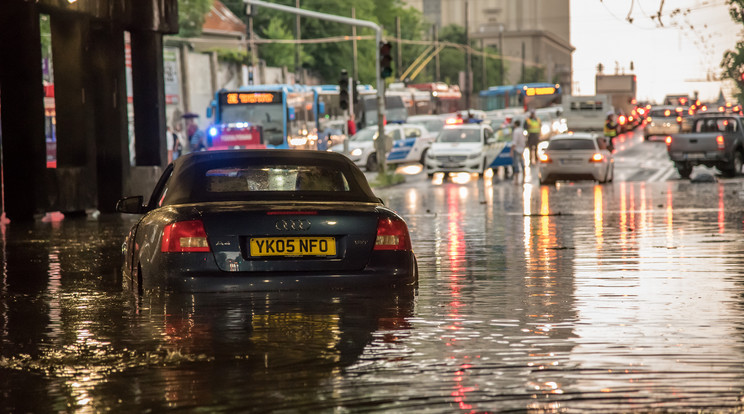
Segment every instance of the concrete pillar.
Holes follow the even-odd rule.
[[[93,127],[96,116],[92,98],[98,91],[89,86],[88,77],[92,75],[87,66],[87,43],[90,37],[89,19],[71,14],[56,13],[50,16],[55,92],[57,140],[57,168],[49,171],[50,181],[47,201],[49,210],[59,210],[67,216],[77,216],[84,215],[87,209],[96,209],[95,197],[96,177],[93,170],[95,145],[93,138]]]
[[[135,128],[135,162],[137,166],[161,166],[167,164],[167,153],[165,132],[166,128],[163,53],[163,47],[162,34],[149,31],[131,31],[132,62],[132,85]]]
[[[88,97],[95,91],[85,89],[84,48],[88,35],[88,20],[79,17],[60,13],[50,16],[50,20],[54,74],[57,128],[58,141],[57,146],[57,166],[61,168],[68,167],[84,167],[88,162],[89,145],[86,139],[93,122],[90,111],[91,107]]]
[[[129,169],[127,110],[124,33],[121,28],[103,24],[91,26],[87,57],[87,64],[90,74],[90,87],[98,92],[91,96],[91,104],[95,109],[93,142],[95,142],[95,167],[97,179],[96,193],[98,210],[102,213],[114,213],[116,203],[124,194],[124,185]]]
[[[0,18],[0,116],[2,144],[2,162],[4,186],[4,209],[6,216],[12,220],[33,220],[34,214],[44,212],[41,201],[45,185],[46,157],[44,130],[44,114],[39,19],[37,8],[32,2],[5,0]]]

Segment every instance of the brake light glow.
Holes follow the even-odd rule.
[[[210,251],[205,230],[201,220],[191,220],[172,223],[165,226],[162,237],[161,248],[161,252],[208,252]]]
[[[618,118],[618,122],[620,125],[624,125],[626,122],[626,117],[624,115],[620,115]]]
[[[541,153],[539,157],[539,161],[542,163],[552,163],[552,159],[547,155],[549,154]]]
[[[669,146],[672,142],[672,136],[666,136],[665,141],[666,145]]]
[[[377,233],[375,243],[374,250],[386,250],[407,251],[411,250],[411,243],[407,225],[401,219],[386,217],[378,219]]]
[[[589,161],[592,162],[602,162],[604,158],[602,154],[600,153],[595,153],[590,159]]]
[[[716,138],[717,148],[720,150],[724,150],[725,148],[725,141],[723,136],[722,135],[718,135]]]

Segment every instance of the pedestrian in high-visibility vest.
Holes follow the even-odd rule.
[[[604,135],[608,142],[607,143],[608,150],[611,152],[613,151],[614,147],[613,139],[618,135],[618,125],[614,122],[614,118],[613,114],[608,114],[604,126]]]
[[[532,110],[529,117],[525,121],[527,132],[527,145],[530,153],[530,157],[531,165],[537,165],[537,148],[540,138],[541,128],[541,124],[540,120],[536,117],[534,109]]]

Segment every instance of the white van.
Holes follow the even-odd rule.
[[[608,113],[615,113],[609,95],[595,95],[593,96],[565,96],[562,98],[563,114],[568,130],[573,131],[596,131],[603,130],[604,124]]]

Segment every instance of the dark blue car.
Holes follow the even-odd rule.
[[[167,167],[147,203],[143,205],[143,196],[129,197],[118,201],[117,212],[142,214],[141,219],[133,226],[123,246],[124,257],[123,274],[129,285],[141,292],[156,289],[184,291],[237,291],[356,288],[371,286],[402,286],[416,284],[418,272],[407,225],[401,217],[382,203],[373,193],[360,169],[342,154],[317,151],[280,150],[231,150],[191,153],[179,158]]]

